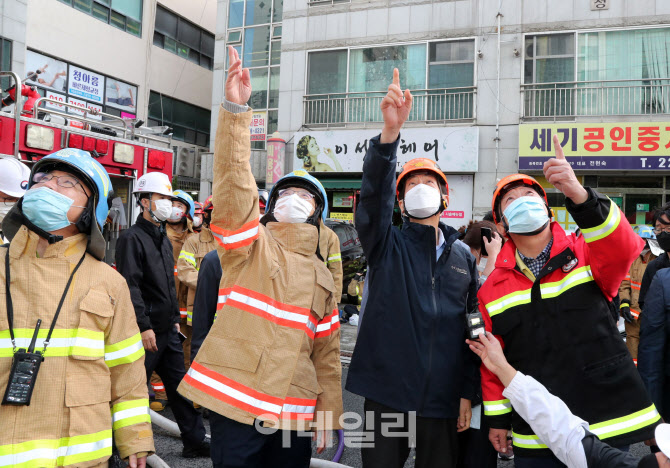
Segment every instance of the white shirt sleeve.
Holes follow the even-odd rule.
[[[509,399],[514,409],[531,427],[540,440],[549,447],[559,460],[571,468],[587,468],[587,462],[582,441],[588,428],[588,423],[573,414],[562,400],[553,395],[541,384],[531,377],[517,372],[509,386],[503,391],[503,395]]]

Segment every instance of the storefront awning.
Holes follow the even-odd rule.
[[[361,180],[351,179],[319,179],[325,189],[350,189],[359,190],[361,187]]]

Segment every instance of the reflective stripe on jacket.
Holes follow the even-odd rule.
[[[320,221],[319,246],[320,253],[328,269],[332,274],[336,290],[335,293],[335,300],[339,303],[341,299],[343,286],[343,269],[342,258],[340,248],[340,242],[339,238],[335,232]]]
[[[190,236],[183,245],[177,261],[177,267],[179,282],[186,287],[188,291],[186,304],[187,324],[192,326],[192,317],[195,294],[198,278],[199,269],[204,256],[209,252],[216,249],[216,243],[211,231],[207,227],[203,227],[201,231]]]
[[[632,315],[638,319],[641,312],[641,308],[638,302],[642,279],[649,262],[657,257],[649,251],[644,257],[638,255],[633,262],[628,273],[620,285],[619,291],[621,306],[628,303]]]
[[[219,112],[214,161],[213,211],[211,229],[216,239],[223,272],[220,289],[228,292],[218,305],[218,316],[179,389],[184,396],[220,414],[245,424],[253,424],[255,419],[262,419],[267,426],[278,422],[282,428],[298,429],[313,421],[327,428],[338,428],[342,409],[339,317],[334,298],[335,288],[331,274],[316,254],[319,239],[317,228],[311,225],[270,222],[267,227],[259,224],[258,191],[249,165],[250,151],[249,127],[252,111],[234,115],[222,108]]]
[[[647,394],[627,348],[621,339],[609,306],[632,262],[642,249],[642,240],[635,234],[617,206],[610,199],[588,188],[590,199],[578,206],[567,200],[567,208],[582,230],[583,236],[568,234],[555,222],[551,224],[553,243],[549,259],[533,283],[517,269],[515,258],[516,248],[513,241],[507,242],[498,257],[496,267],[479,291],[479,304],[488,330],[493,332],[503,344],[506,357],[512,366],[537,380],[565,402],[574,413],[590,423],[588,430],[614,446],[626,445],[653,437],[653,429],[661,418]],[[524,456],[530,453],[548,454],[547,447],[532,431],[527,423],[517,415],[509,401],[503,397],[501,382],[482,365],[483,406],[491,428],[512,428],[515,451]]]
[[[168,223],[166,225],[166,233],[172,247],[174,264],[174,274],[175,286],[181,319],[187,319],[188,304],[188,288],[186,285],[182,284],[178,274],[178,261],[180,253],[185,242],[193,233],[191,220],[187,220],[187,226],[185,230],[177,230],[172,224]],[[182,226],[180,223],[178,226]]]
[[[143,346],[126,283],[120,275],[107,265],[86,254],[86,258],[75,275],[58,319],[37,378],[30,406],[0,406],[0,466],[19,466],[23,468],[34,468],[62,466],[96,466],[108,459],[112,452],[112,435],[123,459],[135,453],[155,451],[149,414]],[[11,267],[11,291],[14,313],[14,328],[18,346],[24,347],[28,345],[38,318],[43,320],[36,349],[42,349],[59,301],[71,272],[86,250],[87,236],[79,234],[48,246],[43,257],[36,258],[37,235],[21,227],[9,247]],[[12,361],[12,350],[4,297],[0,302],[0,387],[5,391]],[[0,273],[3,295],[5,288],[5,270],[2,266]],[[0,261],[3,265],[7,249],[0,249]]]

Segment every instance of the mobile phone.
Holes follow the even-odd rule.
[[[486,238],[490,244],[492,237],[492,232],[490,228],[482,227],[480,228],[481,234],[481,256],[486,257],[488,256],[485,245],[483,239]]]

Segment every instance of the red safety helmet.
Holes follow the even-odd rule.
[[[195,201],[194,200],[195,209],[194,214],[204,214],[203,204],[199,202]]]
[[[212,198],[214,196],[210,195],[205,201],[203,205],[203,212],[205,211],[209,211],[213,209]]]
[[[530,176],[523,174],[515,174],[502,178],[496,185],[492,199],[492,211],[494,222],[497,224],[501,222],[502,218],[502,213],[500,210],[500,203],[505,193],[514,188],[524,185],[530,186],[538,192],[538,194],[542,196],[548,208],[549,215],[554,216],[548,205],[548,201],[546,193],[544,189],[537,180]]]
[[[396,188],[396,194],[399,199],[399,193],[401,182],[406,179],[408,175],[414,172],[428,172],[436,175],[439,183],[444,185],[447,200],[446,201],[447,206],[449,202],[449,188],[446,175],[441,170],[436,162],[426,158],[415,158],[404,164],[401,172],[397,179]]]

